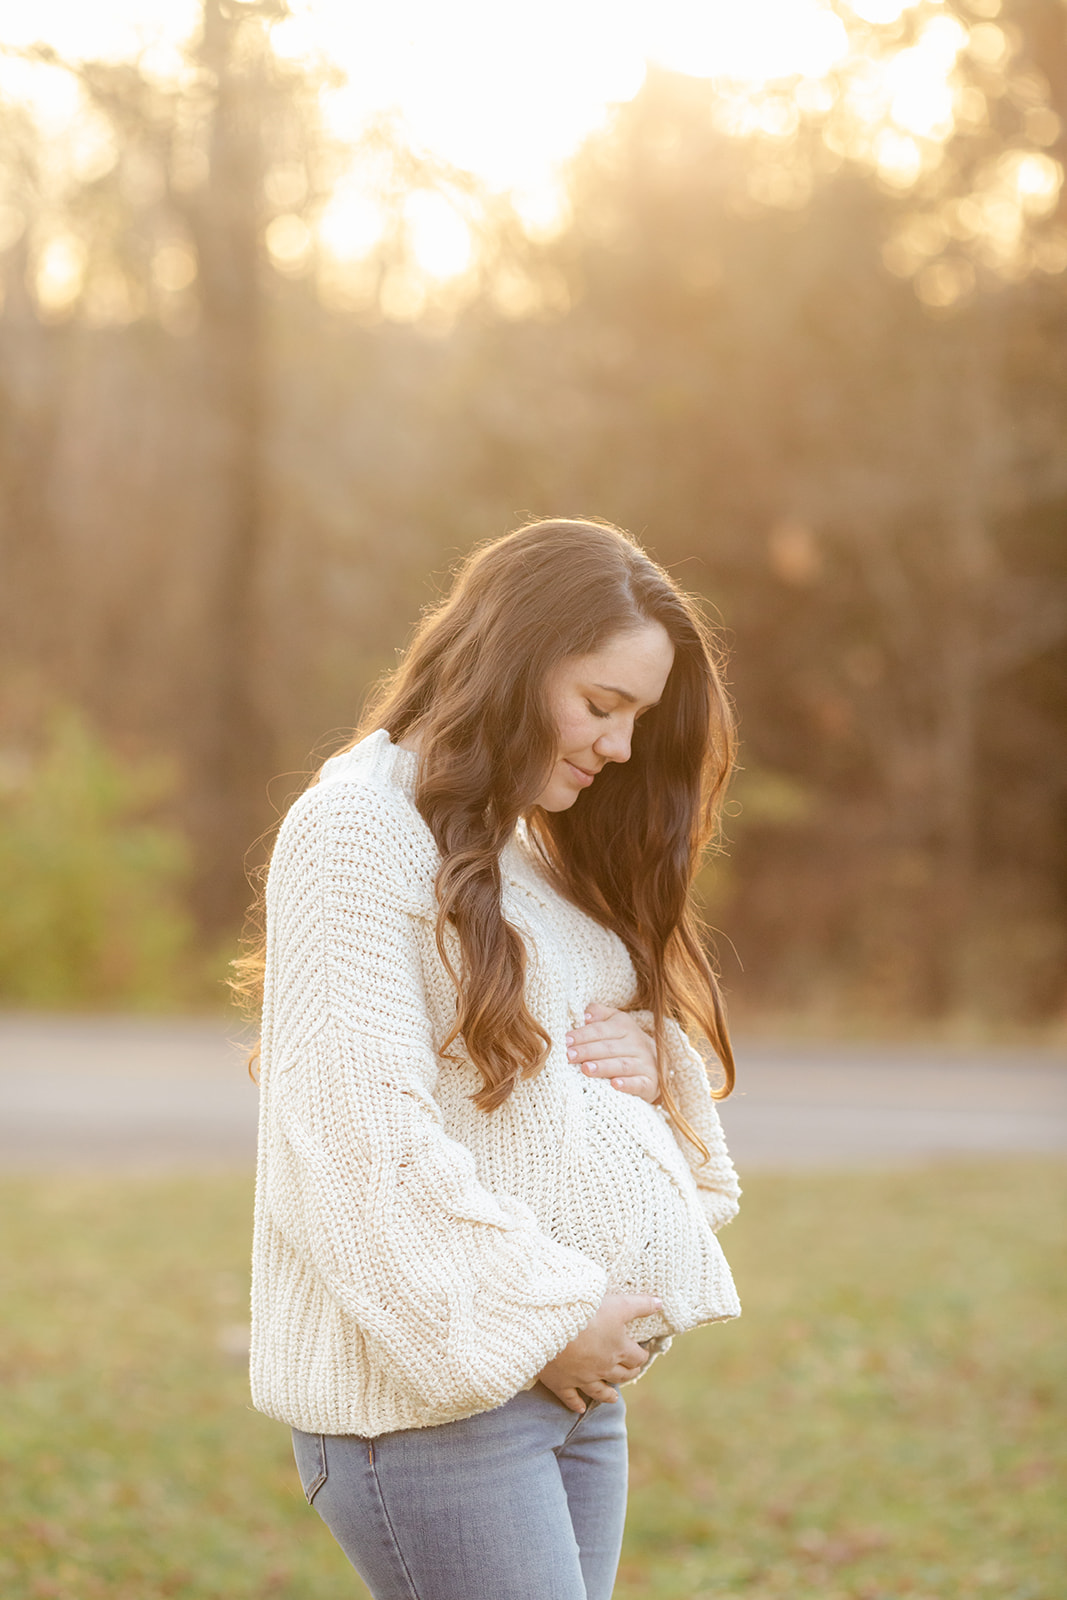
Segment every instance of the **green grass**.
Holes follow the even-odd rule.
[[[1059,1600],[1067,1592],[1061,1494],[1055,1481],[1063,1460],[1062,1254],[1067,1168],[1040,1161],[843,1177],[752,1177],[741,1217],[723,1236],[747,1308],[739,1323],[691,1333],[629,1393],[634,1488],[617,1600],[779,1600]],[[250,1410],[242,1360],[231,1352],[246,1309],[250,1183],[242,1178],[96,1180],[72,1177],[6,1180],[1,1187],[7,1287],[1,1367],[6,1399],[0,1411],[0,1592],[6,1600],[244,1600],[331,1600],[365,1594],[298,1490],[286,1430]]]

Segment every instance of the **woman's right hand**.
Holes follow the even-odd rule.
[[[651,1296],[639,1294],[608,1293],[587,1325],[538,1373],[538,1380],[570,1409],[580,1414],[586,1411],[585,1397],[611,1403],[619,1398],[612,1385],[632,1379],[649,1360],[648,1352],[629,1335],[626,1325],[633,1320],[651,1315],[661,1307],[661,1301]]]

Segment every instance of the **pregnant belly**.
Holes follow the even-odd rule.
[[[600,1262],[606,1268],[610,1290],[654,1294],[663,1301],[663,1314],[642,1320],[634,1334],[642,1338],[677,1332],[706,1321],[737,1315],[740,1310],[730,1273],[717,1240],[707,1220],[692,1174],[665,1120],[654,1109],[601,1083],[584,1080],[581,1137],[572,1140],[570,1171],[562,1174],[563,1187],[582,1196],[578,1211],[555,1219],[554,1235]]]
[[[663,1312],[636,1322],[631,1330],[638,1339],[656,1337],[740,1313],[736,1293],[720,1247],[709,1224],[690,1169],[664,1117],[647,1104],[564,1066],[558,1074],[549,1070],[520,1087],[499,1110],[477,1122],[477,1138],[472,1140],[468,1109],[462,1128],[482,1182],[493,1192],[503,1191],[528,1205],[541,1230],[605,1268],[610,1291],[650,1293],[663,1300]],[[460,1135],[459,1106],[455,1132]]]

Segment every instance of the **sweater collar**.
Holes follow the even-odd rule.
[[[382,729],[371,735],[372,739],[381,739],[383,747],[382,759],[385,764],[384,770],[390,773],[393,779],[409,798],[414,799],[419,767],[419,757],[416,752],[404,749],[392,743],[386,730]]]
[[[420,756],[393,744],[386,729],[377,729],[348,750],[327,760],[320,775],[320,783],[350,779],[357,776],[394,784],[414,803]],[[530,838],[525,820],[520,818],[515,831],[502,850],[500,860],[502,874],[509,881],[547,903],[553,896],[554,892],[539,854]]]
[[[419,758],[416,753],[402,749],[392,743],[386,729],[377,729],[351,747],[328,759],[322,768],[319,779],[320,783],[349,780],[356,777],[383,782],[394,782],[410,798],[414,798],[418,769]]]

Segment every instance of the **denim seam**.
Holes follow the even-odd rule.
[[[368,1458],[382,1514],[390,1536],[395,1554],[410,1589],[411,1600],[421,1600],[403,1554],[389,1515],[374,1456],[373,1439],[368,1444]]]
[[[565,1448],[570,1442],[576,1431],[593,1409],[602,1404],[599,1400],[591,1399],[587,1401],[587,1410],[579,1414],[565,1436],[560,1446],[553,1448],[557,1450]]]
[[[318,1460],[319,1472],[305,1489],[305,1497],[309,1506],[313,1506],[315,1497],[327,1480],[328,1474],[326,1465],[325,1444],[324,1436],[320,1433],[316,1436],[318,1440]]]

